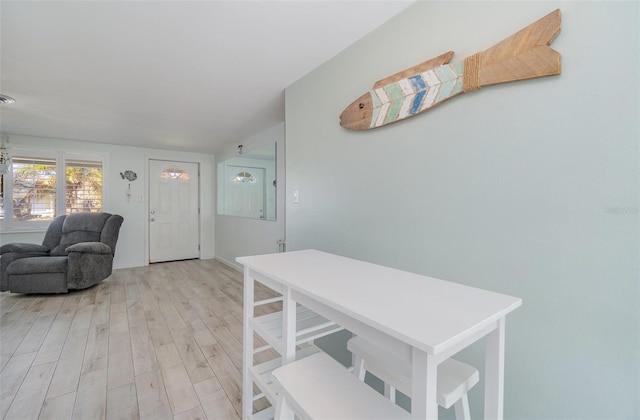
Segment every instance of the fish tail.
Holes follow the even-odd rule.
[[[467,70],[467,60],[465,60],[465,76],[475,78],[475,83],[478,87],[507,82],[560,74],[561,70],[560,53],[549,47],[560,31],[561,23],[561,10],[557,9],[514,34],[506,39],[484,51],[467,58],[473,58],[473,65],[477,66],[475,76],[471,66]],[[474,81],[470,82],[473,88]]]

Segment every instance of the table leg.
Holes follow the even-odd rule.
[[[496,329],[486,336],[485,375],[485,393],[484,418],[501,420],[503,416],[504,388],[504,371],[505,335],[505,319],[503,318],[497,321]]]
[[[278,402],[275,409],[274,420],[295,420],[295,414],[292,409],[288,403],[287,399],[282,394],[278,398]]]
[[[244,303],[243,326],[243,384],[242,413],[243,419],[248,419],[251,417],[253,408],[253,385],[249,371],[250,368],[253,364],[253,331],[250,324],[254,314],[254,281],[250,274],[249,268],[244,267],[244,294],[243,299]]]
[[[283,291],[283,327],[282,331],[283,337],[283,341],[282,364],[286,364],[295,361],[296,328],[296,318],[297,314],[296,307],[296,303],[291,296],[291,290],[286,286]]]
[[[412,371],[411,414],[413,419],[438,419],[437,391],[437,363],[435,358],[427,353],[412,347]]]

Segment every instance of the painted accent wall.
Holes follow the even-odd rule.
[[[214,187],[213,154],[205,154],[123,146],[58,139],[26,136],[11,134],[8,147],[22,147],[37,150],[48,150],[79,153],[85,152],[95,154],[101,154],[105,156],[103,196],[103,211],[122,215],[124,218],[115,252],[114,268],[123,268],[148,265],[148,165],[149,159],[195,162],[200,164],[200,242],[201,246],[200,257],[204,259],[214,258]],[[11,242],[28,242],[41,243],[45,232],[41,230],[33,232],[17,231],[19,232],[4,231],[0,232],[0,244]],[[131,169],[139,176],[131,184],[132,198],[129,202],[126,197],[126,192],[129,182],[121,178],[120,173]]]
[[[505,419],[636,418],[640,416],[639,155],[640,123],[639,2],[436,2],[421,0],[286,89],[287,249],[313,248],[523,298],[523,306],[506,319]],[[560,6],[563,16],[562,31],[551,46],[562,53],[562,75],[493,86],[460,96],[408,120],[370,131],[356,132],[340,128],[337,117],[348,104],[371,88],[375,81],[450,50],[455,50],[454,62],[489,47]],[[483,381],[470,392],[472,418],[483,417]],[[462,352],[458,357],[479,367],[485,362],[482,342]],[[293,191],[299,191],[299,204],[292,203]]]
[[[235,258],[240,256],[255,255],[279,252],[278,240],[285,240],[285,170],[284,158],[285,154],[284,123],[279,124],[256,135],[232,145],[227,150],[216,153],[216,167],[219,162],[238,156],[237,145],[242,143],[244,151],[248,153],[252,150],[268,144],[276,144],[276,221],[244,218],[215,214],[216,231],[215,235],[216,259],[242,272],[242,266],[235,262]]]

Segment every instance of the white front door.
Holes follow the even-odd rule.
[[[199,176],[197,163],[163,161],[159,160],[150,160],[149,167],[150,176],[149,197],[149,259],[151,263],[195,258],[199,258],[199,201],[198,196]]]

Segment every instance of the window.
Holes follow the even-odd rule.
[[[102,162],[93,161],[71,160],[65,160],[66,210],[66,214],[77,212],[100,212],[102,209],[102,189],[103,179]]]
[[[51,220],[55,217],[56,201],[56,159],[32,158],[17,156],[12,159],[11,181],[12,201],[12,219],[18,221],[41,220]]]
[[[103,182],[103,162],[100,156],[89,159],[79,158],[84,156],[62,153],[37,153],[25,150],[14,150],[9,176],[3,176],[0,200],[0,222],[3,229],[16,228],[43,228],[58,215],[76,212],[98,212],[102,210]],[[64,178],[58,175],[64,173]]]

